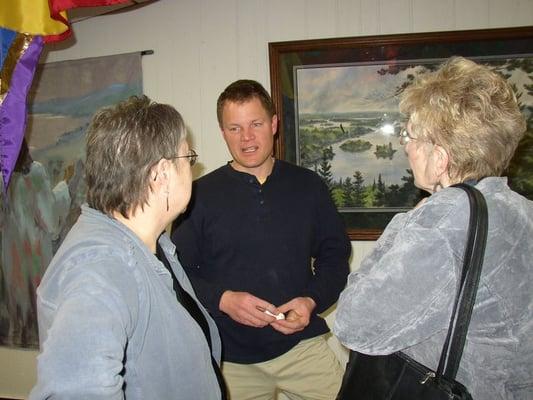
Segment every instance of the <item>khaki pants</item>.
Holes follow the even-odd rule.
[[[254,364],[239,364],[227,362],[223,363],[222,370],[228,389],[230,400],[270,400],[275,399],[277,393],[282,393],[291,400],[334,400],[338,392],[344,372],[336,356],[327,343],[324,335],[302,341],[286,353],[274,359],[265,362]]]

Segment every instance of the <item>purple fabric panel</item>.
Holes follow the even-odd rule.
[[[4,192],[7,191],[8,184],[19,153],[26,126],[26,98],[33,79],[34,74],[43,45],[43,40],[41,36],[35,36],[30,44],[15,67],[12,78],[9,90],[0,108],[0,164],[4,186]]]

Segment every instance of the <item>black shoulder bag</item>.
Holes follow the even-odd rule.
[[[337,400],[416,400],[420,399],[443,400],[461,399],[473,400],[465,386],[455,380],[466,339],[467,332],[474,304],[481,272],[487,236],[488,224],[487,206],[483,194],[473,187],[462,183],[453,186],[465,190],[469,197],[470,211],[468,234],[461,280],[455,301],[447,335],[441,355],[437,371],[433,371],[400,351],[387,356],[373,356],[351,351],[345,374]]]

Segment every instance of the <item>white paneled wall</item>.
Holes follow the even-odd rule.
[[[259,81],[269,89],[268,42],[277,41],[414,32],[488,28],[533,25],[533,0],[162,0],[136,10],[85,20],[74,25],[75,40],[51,47],[42,60],[47,62],[100,56],[149,49],[154,49],[154,55],[143,57],[144,92],[155,100],[172,104],[182,113],[189,127],[193,145],[200,155],[200,168],[194,172],[199,176],[214,169],[230,158],[218,129],[215,108],[217,96],[226,85],[238,78],[251,78]],[[24,352],[0,348],[0,396],[24,398],[35,380],[34,358]],[[372,248],[372,242],[354,242],[351,266],[356,269],[362,257]]]
[[[143,58],[145,93],[157,100],[174,105],[183,115],[190,128],[192,140],[199,153],[203,169],[197,175],[213,170],[229,158],[217,126],[215,111],[216,98],[222,89],[233,80],[245,77],[255,79],[270,87],[268,62],[268,42],[343,36],[351,36],[528,25],[533,24],[533,0],[208,0],[162,0],[142,8],[119,14],[103,16],[77,23],[74,27],[76,34],[75,43],[69,47],[62,44],[48,52],[46,62],[105,55],[153,48],[155,54]]]

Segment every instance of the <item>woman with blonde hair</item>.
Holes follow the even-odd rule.
[[[372,252],[363,260],[360,269],[350,274],[347,286],[340,297],[334,331],[342,343],[352,350],[369,355],[385,355],[400,351],[432,369],[436,369],[449,323],[462,268],[470,210],[467,196],[462,190],[449,186],[462,182],[475,186],[483,194],[488,206],[488,236],[482,273],[464,350],[456,379],[468,388],[474,399],[527,399],[533,392],[533,302],[533,271],[531,267],[533,252],[533,203],[509,188],[505,177],[501,177],[527,128],[511,87],[502,77],[487,67],[461,57],[455,57],[444,63],[437,71],[423,75],[403,92],[399,110],[410,118],[399,140],[404,145],[417,187],[431,194],[410,212],[397,214],[386,228]]]

